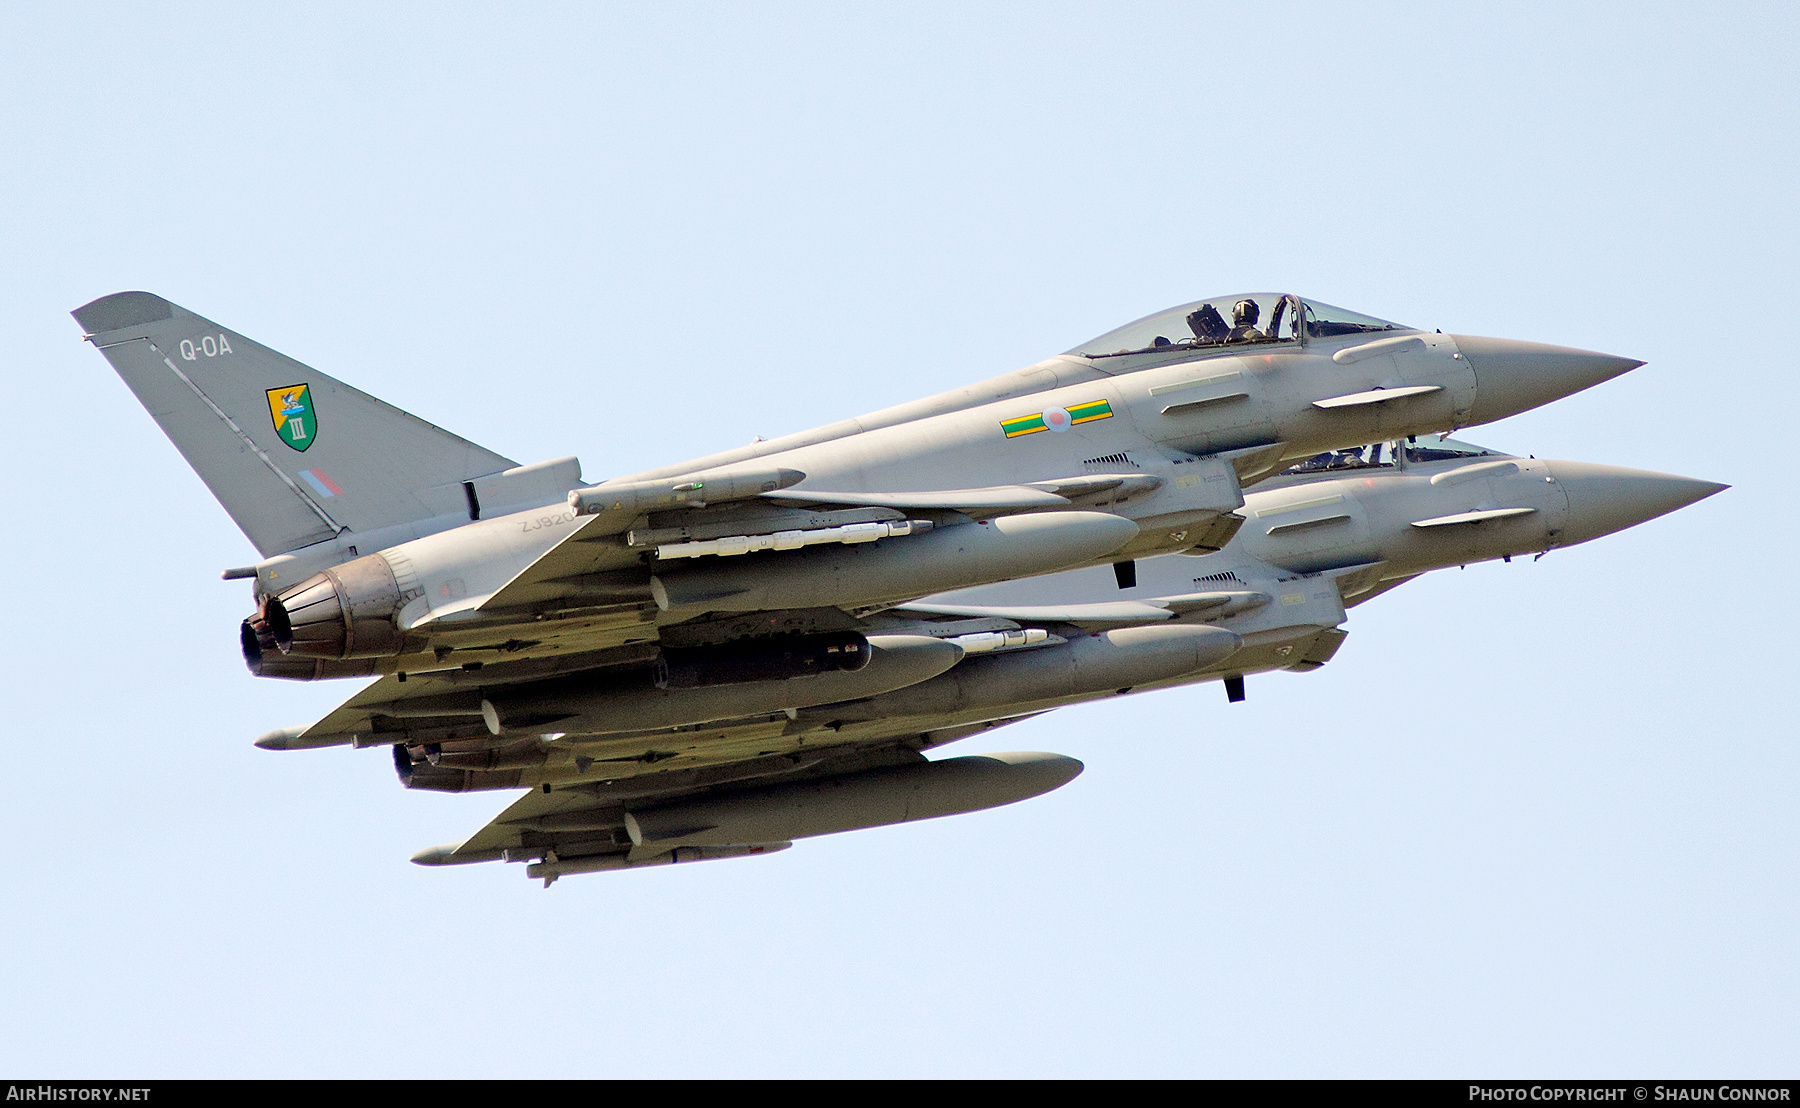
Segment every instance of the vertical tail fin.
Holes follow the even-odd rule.
[[[73,316],[264,557],[326,540],[344,530],[363,531],[435,517],[461,508],[466,495],[463,483],[515,467],[515,463],[147,292],[125,292],[103,297],[73,311]]]

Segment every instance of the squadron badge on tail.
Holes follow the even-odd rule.
[[[300,384],[271,389],[266,391],[275,430],[285,444],[298,451],[306,451],[316,437],[317,419],[312,407],[309,385]]]

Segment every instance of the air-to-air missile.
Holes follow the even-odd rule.
[[[322,721],[265,735],[262,747],[389,746],[415,788],[516,778],[551,788],[562,764],[607,795],[697,805],[731,781],[807,789],[941,789],[958,770],[919,767],[918,743],[844,741],[802,751],[785,737],[841,705],[891,704],[908,714],[936,695],[962,697],[955,716],[1007,697],[1167,682],[1248,656],[1260,589],[1204,589],[1202,600],[1169,600],[1154,625],[924,614],[923,599],[1072,571],[1125,585],[1141,558],[1240,549],[1299,529],[1350,548],[1372,527],[1347,491],[1341,529],[1306,505],[1265,530],[1243,490],[1287,490],[1295,462],[1369,443],[1490,422],[1566,396],[1637,367],[1636,360],[1540,344],[1427,332],[1281,293],[1216,298],[1157,313],[1015,373],[875,413],[723,453],[587,484],[574,457],[520,466],[149,293],[119,293],[75,310],[76,319],[249,537],[260,559],[224,575],[253,581],[255,608],[238,633],[251,672],[281,678],[380,677]],[[1042,786],[1046,765],[980,770],[986,797],[1008,773]],[[706,841],[676,847],[711,857],[742,844]],[[1558,510],[1544,495],[1513,507],[1550,519]],[[842,717],[837,735],[880,724]],[[706,738],[644,743],[644,733]],[[1497,516],[1470,525],[1504,530]]]
[[[1127,574],[1101,566],[932,596],[864,617],[869,630],[963,643],[965,657],[938,676],[886,693],[789,712],[757,740],[802,767],[825,763],[833,749],[870,753],[889,743],[912,756],[902,765],[827,774],[806,785],[761,785],[753,776],[723,780],[700,801],[667,801],[643,791],[648,781],[593,768],[601,752],[623,759],[649,746],[676,750],[756,728],[746,718],[678,734],[566,733],[536,740],[510,769],[475,768],[397,749],[403,781],[426,789],[535,788],[473,840],[419,853],[420,864],[552,858],[527,868],[535,878],[715,857],[680,849],[745,849],[754,827],[760,850],[783,849],[795,839],[1000,805],[1057,788],[1081,770],[1074,760],[1043,754],[991,755],[980,784],[959,785],[968,758],[923,761],[922,750],[1073,703],[1221,680],[1231,701],[1245,699],[1245,675],[1275,670],[1310,671],[1328,662],[1345,639],[1346,610],[1430,570],[1547,551],[1597,538],[1676,510],[1725,488],[1712,482],[1603,465],[1510,456],[1448,438],[1424,438],[1328,452],[1293,467],[1246,497],[1245,524],[1223,551],[1145,559]],[[644,828],[691,830],[666,836]]]

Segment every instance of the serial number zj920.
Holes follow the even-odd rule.
[[[519,525],[522,534],[541,529],[564,525],[576,519],[575,514],[571,511],[548,516],[542,516],[527,520],[520,520]]]

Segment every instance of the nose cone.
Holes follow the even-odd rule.
[[[1557,545],[1570,545],[1620,531],[1684,507],[1726,489],[1728,485],[1684,477],[1592,463],[1553,461],[1548,465],[1567,498],[1569,506],[1567,521]]]
[[[1613,378],[1645,363],[1639,360],[1577,349],[1506,339],[1456,335],[1450,336],[1473,370],[1476,380],[1476,393],[1469,423],[1483,424],[1536,408]]]

